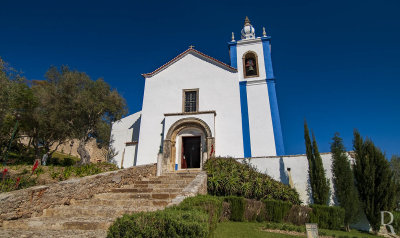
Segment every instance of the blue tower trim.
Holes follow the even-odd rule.
[[[264,61],[266,73],[266,79],[268,90],[272,121],[274,134],[276,152],[279,157],[285,154],[283,140],[281,125],[277,100],[276,94],[274,74],[273,73],[271,54],[270,47],[270,37],[261,37],[263,47]]]
[[[271,37],[263,37],[261,38],[262,42],[264,58],[264,62],[266,73],[267,79],[274,79],[274,75],[273,72],[271,54],[270,45],[270,41]]]
[[[240,100],[241,108],[242,124],[243,144],[244,153],[244,157],[247,158],[251,157],[251,145],[250,136],[249,119],[248,112],[247,91],[247,82],[245,81],[241,81],[243,82],[239,82],[240,92]]]
[[[271,110],[271,114],[273,127],[275,142],[276,152],[278,156],[286,155],[285,154],[281,126],[279,112],[276,94],[275,85],[275,80],[273,79],[267,79],[268,92]]]
[[[230,54],[231,67],[237,68],[237,45],[236,41],[234,42],[228,42],[228,43]]]

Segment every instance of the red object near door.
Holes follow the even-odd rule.
[[[182,143],[181,156],[181,169],[185,169],[187,168],[187,164],[186,159],[184,153],[184,143]]]

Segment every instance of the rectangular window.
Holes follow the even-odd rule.
[[[194,112],[198,111],[198,90],[184,90],[184,112]]]

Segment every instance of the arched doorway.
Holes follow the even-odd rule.
[[[163,151],[162,172],[169,172],[181,169],[202,168],[203,163],[206,161],[208,153],[214,144],[214,138],[208,125],[202,120],[198,118],[191,117],[189,118],[184,118],[177,121],[169,128],[163,144]]]

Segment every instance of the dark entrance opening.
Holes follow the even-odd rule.
[[[190,168],[200,168],[200,147],[201,139],[200,135],[195,137],[182,137],[182,154],[181,165],[181,169]]]

